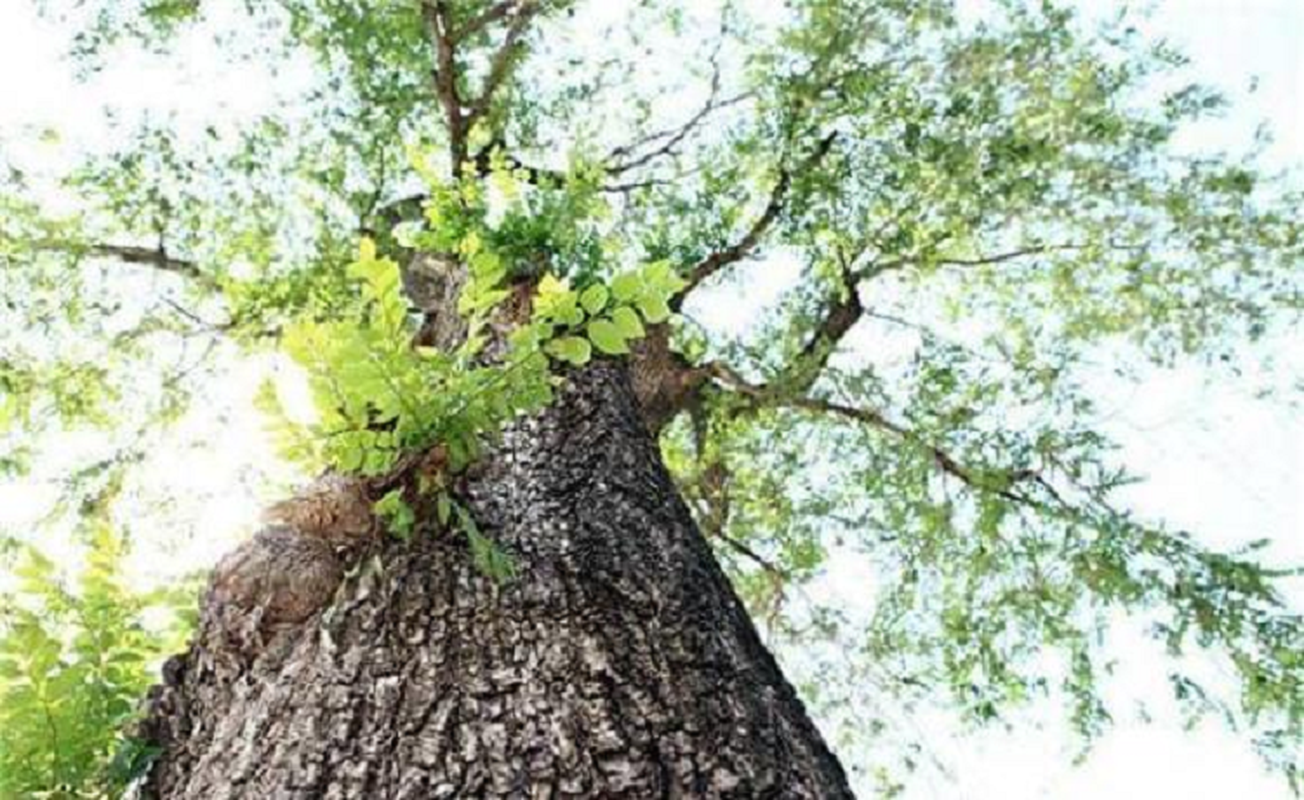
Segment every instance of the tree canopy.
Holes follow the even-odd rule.
[[[86,541],[113,551],[129,522],[108,503],[176,420],[197,411],[240,359],[280,351],[302,367],[317,416],[298,420],[270,382],[259,396],[286,454],[305,468],[383,474],[421,444],[447,443],[453,463],[469,463],[500,424],[548,402],[554,374],[595,357],[626,357],[668,387],[650,419],[676,481],[739,590],[777,644],[803,642],[815,665],[805,695],[865,787],[895,788],[928,749],[860,699],[913,708],[939,703],[966,723],[999,723],[1031,701],[1061,702],[1085,742],[1109,726],[1107,632],[1125,612],[1142,620],[1171,656],[1171,689],[1192,711],[1226,717],[1299,789],[1304,721],[1304,622],[1279,594],[1289,571],[1260,563],[1257,547],[1217,553],[1193,534],[1129,511],[1117,492],[1134,480],[1105,433],[1087,375],[1098,361],[1242,365],[1250,343],[1298,324],[1304,251],[1301,185],[1244,155],[1194,152],[1179,137],[1193,123],[1228,110],[1218,92],[1187,80],[1183,55],[1142,35],[1130,14],[1088,20],[1061,2],[911,0],[691,1],[467,0],[286,0],[218,6],[187,0],[44,1],[42,12],[68,26],[71,54],[87,77],[128,56],[185,67],[200,44],[269,100],[253,115],[212,108],[105,116],[112,143],[67,166],[8,159],[0,176],[0,435],[0,468],[22,476],[71,433],[99,431],[64,470],[58,520],[78,520]],[[417,251],[464,263],[470,276],[460,306],[474,335],[522,276],[534,280],[534,311],[512,335],[509,356],[488,367],[476,359],[488,336],[452,349],[408,346],[422,324],[408,266]],[[13,595],[0,649],[0,721],[34,714],[59,656],[57,615],[33,610],[31,586]],[[862,558],[876,578],[862,615],[818,602],[805,592],[835,558]],[[46,743],[20,752],[10,738],[40,736],[4,724],[0,762],[0,791],[16,790],[19,773],[79,781]],[[742,328],[720,323],[729,307],[759,289],[772,300]],[[91,577],[86,593],[99,613],[138,608]],[[1236,685],[1203,680],[1194,653],[1227,665]],[[512,580],[510,556],[482,541],[484,568]],[[405,510],[397,498],[380,510],[402,534]],[[142,672],[130,672],[113,698],[142,689]],[[87,622],[74,625],[137,631],[130,621]],[[88,744],[107,764],[112,741]]]

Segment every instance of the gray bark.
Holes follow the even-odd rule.
[[[169,664],[167,683],[156,689],[146,729],[164,749],[149,778],[149,789],[162,798],[501,798],[618,797],[851,798],[845,775],[766,649],[675,489],[641,420],[625,367],[606,361],[577,372],[547,411],[514,425],[464,489],[480,526],[514,557],[519,575],[501,586],[476,571],[462,537],[428,528],[406,543],[388,540],[362,559],[329,608],[277,634],[256,656],[226,653],[202,631],[190,651]]]

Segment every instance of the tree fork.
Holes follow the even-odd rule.
[[[603,360],[573,374],[552,407],[511,427],[468,484],[467,501],[480,524],[516,561],[518,577],[499,586],[476,571],[465,542],[426,519],[410,542],[387,541],[342,588],[332,608],[279,635],[249,664],[225,658],[202,633],[189,652],[169,665],[167,684],[156,689],[147,728],[163,750],[148,780],[153,794],[163,798],[530,797],[722,797],[851,798],[845,775],[764,645],[674,488],[642,421],[625,365]]]

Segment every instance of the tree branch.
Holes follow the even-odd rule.
[[[677,181],[670,178],[649,178],[640,180],[617,183],[604,184],[600,189],[606,193],[627,195],[633,192],[654,187],[673,185]]]
[[[930,263],[941,266],[975,267],[1000,264],[1029,256],[1065,251],[1084,250],[1097,245],[1085,243],[1063,243],[1029,246],[993,255],[970,258],[946,258],[932,259]],[[871,263],[858,273],[858,277],[874,277],[886,272],[921,263],[924,259],[917,257],[909,257]],[[1105,249],[1118,250],[1141,249],[1137,246],[1107,244]]]
[[[781,584],[787,582],[790,577],[786,571],[773,561],[758,553],[751,547],[719,531],[713,531],[710,535],[724,544],[730,549],[753,562]]]
[[[444,111],[446,125],[448,129],[451,167],[455,176],[467,156],[466,134],[470,128],[462,114],[462,103],[457,87],[456,41],[452,33],[451,16],[447,0],[422,0],[422,11],[430,41],[435,51],[435,63],[432,69],[433,88]]]
[[[877,276],[890,269],[900,268],[912,262],[908,258],[874,264],[857,270],[853,265],[859,258],[859,253],[852,257],[839,256],[839,263],[846,294],[832,302],[817,325],[810,339],[785,370],[787,375],[780,381],[790,395],[806,393],[814,384],[836,350],[838,344],[862,318],[870,314],[862,303],[857,288],[859,282]],[[949,258],[933,262],[941,265],[974,266],[1003,263],[1027,256],[1057,251],[1085,249],[1091,245],[1079,244],[1051,244],[1027,247],[995,255],[970,259]]]
[[[743,237],[735,243],[708,256],[693,267],[688,274],[685,287],[672,299],[671,307],[678,310],[689,293],[704,281],[722,269],[747,257],[757,246],[784,209],[794,176],[815,168],[830,151],[838,135],[835,131],[821,139],[814,151],[794,169],[786,167],[782,169],[765,208]]]
[[[198,327],[205,333],[216,334],[222,334],[230,332],[235,326],[234,321],[219,323],[214,323],[204,319],[194,312],[165,296],[161,298],[162,302],[171,308],[177,313]]]
[[[1039,472],[1030,469],[1007,471],[1001,474],[999,483],[994,483],[963,464],[938,445],[927,442],[915,431],[891,420],[883,413],[874,409],[856,407],[802,394],[792,394],[779,391],[767,385],[752,384],[727,365],[715,362],[707,366],[712,376],[728,388],[752,399],[758,407],[784,407],[840,417],[861,423],[889,434],[928,453],[940,471],[955,478],[976,491],[992,493],[1012,502],[1040,508],[1044,505],[1030,497],[1013,491],[1011,487],[1018,483],[1032,481],[1046,488],[1059,503],[1065,503]]]
[[[509,26],[504,40],[490,60],[490,66],[478,97],[471,102],[469,110],[465,118],[465,126],[468,131],[488,112],[493,97],[510,73],[518,45],[528,30],[529,23],[540,11],[541,7],[537,0],[523,0],[515,9],[515,15]]]
[[[220,288],[216,280],[210,275],[202,271],[194,262],[170,256],[162,245],[154,248],[106,243],[89,244],[51,240],[34,244],[35,249],[88,255],[97,258],[114,259],[123,263],[150,267],[159,271],[178,275],[209,289],[216,290]]]
[[[164,247],[150,248],[109,244],[94,244],[87,251],[94,256],[104,258],[115,258],[125,263],[146,265],[162,271],[174,273],[206,285],[212,288],[218,288],[212,277],[202,272],[194,262],[169,256]]]
[[[852,269],[850,261],[840,255],[840,269],[843,282],[842,290],[844,294],[833,301],[816,327],[810,339],[799,354],[793,359],[790,367],[791,379],[783,382],[793,392],[807,392],[817,380],[841,341],[862,318],[866,310],[860,299],[858,288],[858,279]]]
[[[678,145],[699,125],[709,116],[719,110],[738,104],[754,97],[755,93],[750,91],[741,93],[720,101],[716,101],[716,85],[713,81],[712,92],[706,104],[695,114],[679,127],[666,129],[650,134],[631,144],[616,148],[608,155],[607,160],[623,158],[630,155],[638,149],[661,139],[666,139],[662,145],[635,158],[608,166],[606,171],[609,175],[616,176],[637,168],[644,166],[653,161],[671,154]]]
[[[478,32],[513,12],[522,0],[502,0],[466,22],[453,33],[453,40],[460,42],[467,36]]]
[[[453,24],[450,0],[422,0],[422,14],[429,40],[434,50],[434,64],[432,68],[433,89],[444,112],[445,124],[449,133],[449,150],[452,172],[457,176],[468,157],[468,136],[474,125],[488,113],[493,99],[511,71],[515,54],[531,20],[543,9],[539,0],[504,0],[491,6],[459,27]],[[458,86],[459,69],[457,50],[465,37],[484,30],[492,24],[511,17],[504,40],[490,57],[489,68],[478,95],[469,99],[461,97]]]
[[[701,109],[680,126],[665,129],[648,134],[627,145],[620,146],[610,152],[604,162],[619,161],[606,169],[609,175],[616,176],[645,165],[657,159],[671,154],[678,145],[711,114],[719,110],[755,97],[755,91],[746,91],[722,101],[718,100],[722,77],[719,61],[720,53],[728,33],[728,15],[722,13],[718,37],[708,59],[711,75],[708,98]],[[622,161],[641,148],[663,139],[665,143],[655,149],[628,161]]]

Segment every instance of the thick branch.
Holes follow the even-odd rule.
[[[216,284],[212,277],[200,271],[194,262],[169,256],[163,247],[153,248],[106,244],[98,244],[90,246],[89,253],[97,257],[115,258],[125,263],[146,265],[161,271],[174,273],[203,284],[216,289]]]
[[[828,308],[804,348],[793,360],[788,370],[789,376],[784,382],[790,392],[805,393],[816,382],[841,341],[860,320],[864,315],[866,310],[860,299],[858,288],[858,280],[848,261],[843,260],[841,266],[843,295],[835,299]]]
[[[449,8],[447,0],[423,0],[422,9],[428,35],[435,50],[435,64],[432,72],[434,89],[445,115],[445,122],[448,129],[451,165],[455,175],[467,157],[466,135],[469,127],[462,111],[462,104],[457,87],[456,41],[453,35]]]
[[[837,137],[836,131],[823,138],[812,153],[794,168],[783,167],[765,208],[741,239],[732,245],[709,255],[690,270],[686,280],[686,285],[672,301],[672,307],[679,308],[688,294],[704,281],[722,269],[747,257],[758,246],[762,239],[784,210],[794,177],[817,167],[831,149]]]
[[[539,0],[505,0],[492,6],[459,27],[454,27],[449,0],[423,0],[422,11],[430,42],[435,52],[435,63],[432,71],[434,91],[443,110],[450,141],[450,157],[454,174],[458,174],[468,157],[468,136],[474,125],[488,113],[494,98],[511,71],[516,53],[532,19],[543,9]],[[491,56],[488,70],[478,95],[472,98],[462,98],[458,88],[458,48],[466,37],[508,17],[512,18],[503,41]]]
[[[633,349],[633,371],[635,384],[649,430],[655,435],[682,410],[692,407],[700,399],[702,388],[713,375],[714,364],[694,365],[670,349],[667,326],[654,326],[646,339]],[[809,341],[777,382],[790,394],[804,394],[814,385],[840,342],[866,313],[849,268],[845,263],[843,269],[845,294],[834,299],[813,332]]]

